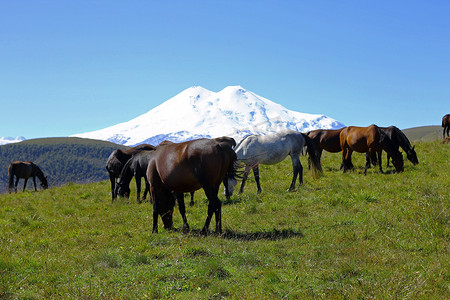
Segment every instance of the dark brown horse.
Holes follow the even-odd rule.
[[[391,126],[387,127],[379,127],[387,136],[392,142],[397,152],[400,146],[405,152],[408,160],[415,165],[419,163],[416,152],[415,151],[415,147],[411,145],[408,139],[404,133],[400,129],[395,126]],[[390,157],[388,153],[387,158],[387,166],[389,166],[389,161]]]
[[[13,188],[17,193],[17,188],[19,179],[22,178],[24,179],[24,185],[23,190],[24,192],[27,184],[28,178],[32,177],[34,185],[35,191],[37,191],[36,182],[36,177],[38,177],[41,182],[40,184],[44,190],[48,188],[48,182],[46,178],[41,170],[37,165],[30,161],[23,162],[21,161],[13,161],[9,166],[8,170],[9,178],[9,192],[11,193]],[[14,184],[14,175],[16,179]]]
[[[449,137],[450,125],[450,114],[446,114],[442,119],[443,135],[444,140],[446,134],[448,138]]]
[[[377,125],[371,125],[367,127],[362,127],[350,126],[343,129],[340,134],[340,142],[342,150],[344,172],[353,168],[353,164],[351,162],[351,156],[353,151],[365,153],[370,157],[377,154],[380,172],[383,173],[381,162],[381,156],[382,150],[386,151],[392,158],[392,161],[397,171],[399,172],[403,171],[403,159],[401,153],[394,146],[392,142],[383,131],[381,131]],[[370,161],[368,160],[365,167],[364,174],[366,174],[367,170],[370,166]]]
[[[183,193],[196,191],[202,187],[209,201],[207,218],[202,232],[207,233],[213,213],[215,214],[216,224],[216,232],[221,233],[222,229],[221,222],[221,202],[218,197],[219,187],[222,181],[225,186],[225,191],[228,192],[228,178],[233,178],[236,171],[235,163],[237,158],[235,153],[228,143],[209,139],[199,139],[186,142],[163,145],[158,147],[152,155],[147,170],[147,177],[150,184],[150,192],[153,203],[153,233],[158,232],[158,215],[160,215],[165,228],[171,229],[173,225],[172,215],[175,202],[173,192],[177,195],[180,212],[183,218],[184,230],[190,229],[185,214]]]
[[[340,143],[340,133],[343,128],[339,129],[320,129],[311,131],[307,133],[307,134],[316,145],[316,150],[318,158],[320,161],[323,150],[333,153],[341,152],[342,151]],[[310,158],[308,158],[308,162],[310,165]]]
[[[214,140],[218,141],[219,143],[224,142],[229,144],[231,148],[234,148],[236,145],[237,144],[234,138],[229,137],[225,136],[221,136],[223,137],[214,138]],[[194,192],[191,192],[190,195],[190,206],[193,206],[194,204]]]
[[[115,189],[116,179],[119,177],[123,167],[133,154],[140,150],[154,150],[155,148],[154,146],[147,144],[142,144],[135,147],[125,150],[118,149],[113,151],[110,155],[106,163],[106,168],[109,174],[111,185],[112,202],[116,199]]]

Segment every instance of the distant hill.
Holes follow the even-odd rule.
[[[405,129],[402,130],[411,142],[420,142],[418,141],[427,142],[434,141],[442,139],[442,132],[443,128],[441,126],[435,125],[437,126],[424,126]]]
[[[107,173],[105,169],[105,164],[107,159],[112,151],[119,148],[126,149],[127,147],[108,142],[95,140],[72,137],[66,138],[50,138],[32,139],[17,143],[4,145],[0,146],[0,194],[6,191],[8,180],[8,167],[10,163],[15,160],[20,160],[24,161],[29,160],[37,164],[48,178],[50,186],[59,186],[71,182],[82,183],[102,181],[108,179]],[[23,187],[23,179],[19,183],[19,188]],[[33,186],[30,179],[28,183],[28,188]]]

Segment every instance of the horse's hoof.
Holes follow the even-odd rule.
[[[262,190],[257,190],[257,194],[261,194]]]
[[[287,188],[287,192],[291,192],[295,190],[295,188],[291,187],[288,189]]]
[[[194,202],[190,202],[190,205],[191,207],[194,206]]]

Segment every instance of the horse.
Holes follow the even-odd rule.
[[[154,150],[155,148],[154,146],[147,144],[142,144],[126,150],[118,149],[113,151],[110,155],[106,163],[106,170],[108,171],[111,184],[112,203],[116,198],[115,189],[116,179],[119,177],[123,167],[133,154],[140,150]]]
[[[392,158],[392,161],[398,173],[404,171],[403,164],[403,159],[401,154],[386,134],[376,125],[371,125],[367,127],[362,127],[350,126],[343,129],[340,134],[340,142],[342,150],[343,164],[343,171],[345,172],[353,167],[351,160],[351,156],[353,151],[365,153],[371,158],[376,153],[378,156],[378,163],[381,174],[383,172],[381,162],[381,154],[382,150],[386,151]],[[365,176],[367,174],[367,170],[370,166],[370,160],[366,160],[366,164],[364,172]]]
[[[140,149],[132,155],[132,157],[127,161],[122,170],[117,180],[117,184],[115,190],[115,195],[128,198],[130,194],[130,190],[129,185],[133,177],[135,177],[136,183],[136,191],[137,203],[140,204],[141,202],[140,196],[141,188],[141,178],[144,177],[145,185],[144,193],[142,200],[145,200],[148,192],[149,194],[149,184],[146,176],[146,172],[150,158],[154,150],[144,150]]]
[[[234,180],[237,167],[235,163],[237,159],[236,154],[228,143],[209,139],[198,139],[185,142],[169,144],[158,146],[151,156],[146,173],[150,186],[150,193],[153,204],[153,233],[158,233],[158,215],[161,216],[165,229],[171,229],[173,225],[172,215],[175,202],[174,193],[179,203],[179,209],[183,219],[183,230],[188,230],[189,226],[185,214],[183,193],[196,191],[202,187],[209,201],[207,217],[202,232],[206,235],[213,213],[215,214],[216,228],[217,233],[222,233],[221,212],[221,202],[218,197],[219,186],[223,181],[228,198],[228,179]]]
[[[262,191],[259,178],[259,164],[270,165],[278,163],[285,159],[288,155],[291,157],[293,169],[293,177],[288,191],[294,190],[296,181],[298,174],[299,180],[299,184],[303,184],[303,169],[299,157],[305,145],[308,153],[312,161],[312,170],[315,177],[322,172],[320,161],[316,154],[316,148],[312,140],[306,134],[291,130],[282,131],[266,135],[250,135],[246,137],[234,148],[239,162],[243,162],[245,167],[239,194],[243,193],[246,180],[247,180],[250,170],[253,170],[254,175],[257,186],[257,191],[258,195]],[[232,196],[236,183],[230,183],[230,191]]]
[[[223,137],[218,137],[213,139],[219,142],[219,143],[224,142],[229,144],[231,148],[235,147],[236,146],[236,142],[234,138],[229,137],[225,136],[221,136]],[[190,195],[190,206],[193,206],[194,204],[194,192],[191,192]]]
[[[448,138],[450,135],[449,136],[450,127],[450,114],[446,114],[442,119],[443,135],[443,139],[445,139],[445,136],[446,134]]]
[[[409,161],[415,165],[419,163],[415,150],[415,146],[411,146],[410,142],[404,133],[398,128],[394,126],[387,127],[379,127],[388,137],[393,143],[397,152],[400,146],[405,152]],[[389,166],[390,155],[387,153],[387,166]]]
[[[306,134],[309,136],[316,146],[316,154],[319,160],[321,160],[322,151],[324,150],[328,152],[335,153],[342,151],[340,143],[340,133],[343,128],[339,129],[319,129],[311,131]],[[308,163],[310,167],[310,159],[308,156]]]
[[[35,191],[37,191],[36,182],[36,177],[38,177],[41,183],[40,184],[43,189],[48,189],[48,184],[47,177],[45,177],[42,171],[37,165],[30,161],[22,162],[24,161],[12,161],[8,168],[9,180],[9,192],[10,194],[13,188],[17,194],[17,188],[19,179],[22,178],[25,180],[23,190],[24,192],[27,184],[28,178],[32,177],[34,185]],[[15,184],[14,181],[14,176],[16,176]]]

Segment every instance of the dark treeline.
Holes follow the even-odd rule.
[[[107,142],[75,138],[51,138],[49,139],[38,139],[0,146],[0,193],[6,192],[8,181],[8,167],[11,162],[15,160],[25,161],[29,160],[37,164],[48,178],[50,186],[59,186],[70,182],[79,183],[84,183],[100,181],[108,179],[108,175],[105,166],[106,161],[112,151],[118,148],[126,149],[126,147]],[[23,183],[23,179],[19,183],[19,189],[22,189]],[[30,179],[26,187],[31,188],[32,184]]]

